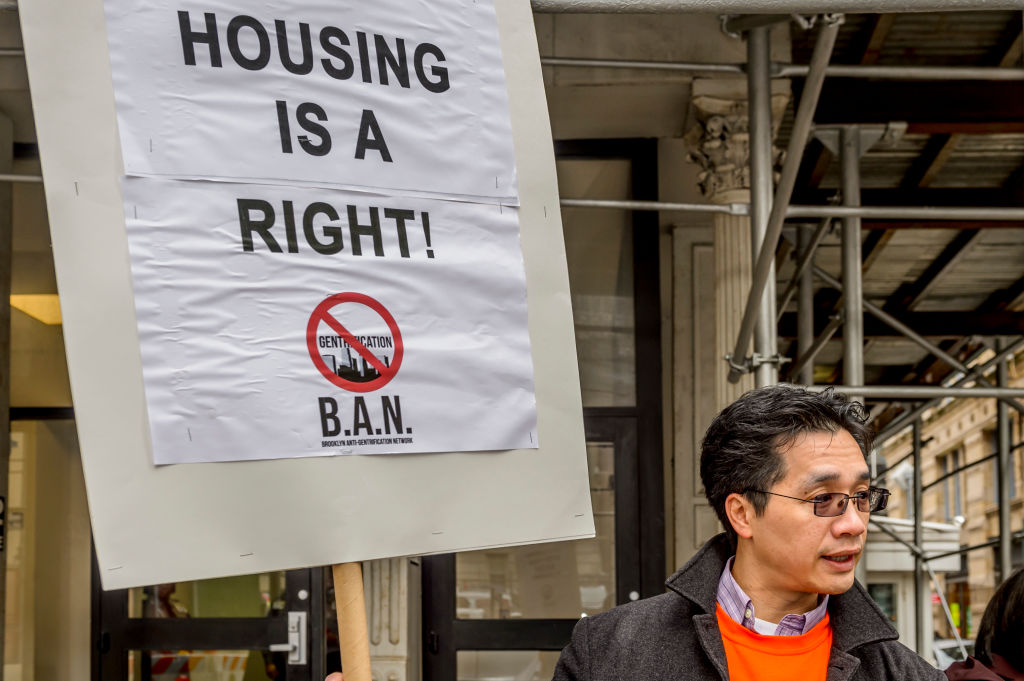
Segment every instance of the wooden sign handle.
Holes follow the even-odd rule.
[[[342,666],[345,681],[371,681],[371,670],[363,580],[361,562],[337,564],[332,566],[337,614],[339,643]]]

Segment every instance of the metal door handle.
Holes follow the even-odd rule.
[[[304,611],[288,611],[287,642],[271,644],[268,649],[272,652],[288,652],[288,665],[307,665],[307,621],[308,613]]]

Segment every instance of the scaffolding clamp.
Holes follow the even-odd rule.
[[[784,364],[792,361],[791,359],[780,354],[770,355],[764,355],[754,352],[751,357],[746,358],[741,362],[734,361],[732,353],[726,354],[724,357],[730,368],[730,373],[742,374],[754,372],[761,365],[772,364],[780,367]]]
[[[784,364],[792,361],[790,358],[780,354],[770,355],[762,355],[755,352],[752,356],[750,362],[753,370],[762,365],[771,364],[781,367]]]

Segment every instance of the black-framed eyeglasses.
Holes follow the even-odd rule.
[[[885,509],[891,492],[884,488],[871,487],[866,490],[850,495],[836,492],[820,494],[810,499],[799,498],[761,490],[749,489],[745,492],[758,492],[814,504],[814,515],[821,517],[834,517],[844,515],[850,500],[855,500],[857,510],[861,512],[876,512]]]

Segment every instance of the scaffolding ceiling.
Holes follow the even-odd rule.
[[[817,125],[906,122],[906,133],[875,145],[860,158],[863,205],[1014,207],[1024,205],[1024,81],[913,81],[829,78],[825,83],[814,119]],[[1024,221],[865,220],[862,224],[863,297],[898,318],[963,363],[975,359],[985,349],[986,337],[1024,335]],[[1021,11],[848,15],[837,38],[830,65],[1019,67],[1023,64]],[[938,384],[956,370],[873,316],[865,314],[865,384]],[[793,203],[822,205],[838,198],[840,183],[840,161],[817,139],[803,153]],[[816,357],[816,379],[823,383],[842,383],[842,326]],[[820,334],[835,311],[839,292],[815,279],[815,333]],[[836,275],[841,271],[839,227],[831,229],[816,252],[815,264]],[[781,243],[777,257],[778,290],[785,290],[795,266],[791,253],[797,221],[787,222],[790,239]],[[794,357],[797,322],[795,300],[780,314],[780,351]],[[806,64],[815,43],[817,31],[792,31],[793,61]],[[874,417],[881,428],[906,408],[905,402],[875,401]],[[792,104],[780,128],[780,145],[784,145],[792,124]],[[801,82],[793,82],[798,101]]]

